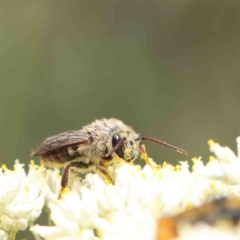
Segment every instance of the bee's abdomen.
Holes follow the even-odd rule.
[[[78,152],[77,149],[77,147],[63,147],[52,151],[48,152],[45,154],[41,156],[42,160],[45,162],[52,163],[56,163],[63,164],[67,162],[71,161],[81,156]]]

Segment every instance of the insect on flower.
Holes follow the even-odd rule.
[[[112,118],[110,119],[106,119],[96,120],[90,124],[85,126],[80,129],[68,131],[60,134],[49,137],[45,140],[42,143],[37,149],[31,152],[31,157],[36,156],[40,156],[44,164],[51,166],[56,165],[62,167],[64,166],[61,183],[62,191],[68,184],[69,173],[70,169],[77,170],[81,172],[94,170],[99,173],[104,175],[110,183],[114,184],[112,179],[107,170],[107,166],[115,162],[124,160],[129,163],[134,161],[140,154],[147,164],[153,165],[148,157],[142,142],[144,140],[155,142],[174,149],[181,153],[187,154],[186,151],[154,138],[142,137],[129,126],[125,124],[120,120]]]

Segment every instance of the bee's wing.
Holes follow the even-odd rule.
[[[40,156],[48,153],[59,148],[64,147],[68,147],[75,146],[77,145],[85,142],[86,144],[91,136],[91,135],[87,133],[88,132],[82,129],[78,129],[80,130],[73,130],[69,131],[56,135],[49,137],[43,141],[41,145],[35,150],[31,151],[30,157],[31,156]]]

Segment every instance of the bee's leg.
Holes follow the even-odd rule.
[[[157,163],[153,161],[153,159],[148,157],[146,150],[144,145],[142,145],[140,146],[141,158],[144,159],[146,163],[150,166],[154,168],[160,168],[161,166],[157,164]]]
[[[75,162],[70,162],[66,164],[64,168],[62,173],[61,186],[61,190],[58,198],[61,199],[61,197],[65,189],[67,189],[68,185],[69,176],[71,168],[74,168],[85,169],[89,167],[89,164],[85,163],[84,163],[81,161],[73,161]]]
[[[64,168],[62,173],[61,186],[61,190],[59,194],[58,199],[61,199],[61,197],[68,184],[69,172],[69,171],[71,167],[71,162],[70,162],[68,163],[64,166]]]
[[[108,172],[106,167],[104,163],[104,160],[101,160],[96,166],[95,164],[96,170],[96,171],[104,175],[109,182],[114,185],[114,182]]]

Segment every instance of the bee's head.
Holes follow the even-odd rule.
[[[114,151],[116,153],[118,157],[128,162],[130,162],[136,159],[139,154],[139,152],[140,140],[138,136],[135,132],[133,133],[128,131],[126,132],[118,132],[113,134],[112,137],[111,141],[112,149],[106,156],[110,156]]]
[[[145,140],[155,142],[157,143],[176,150],[177,151],[184,154],[188,153],[184,150],[162,141],[154,138],[146,137],[141,137],[133,131],[122,131],[116,132],[112,135],[110,144],[112,148],[105,156],[106,158],[111,157],[111,155],[115,152],[119,158],[120,158],[128,162],[130,162],[136,159],[139,154],[139,153],[143,154],[147,154],[146,153],[144,149],[141,145],[141,141]]]

